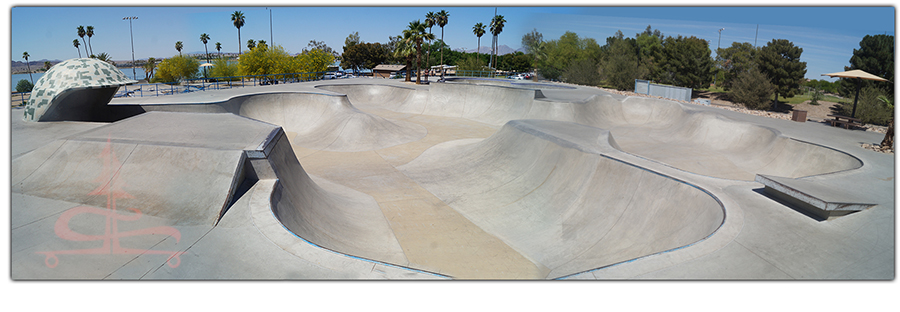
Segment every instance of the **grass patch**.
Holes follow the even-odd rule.
[[[806,101],[810,101],[812,97],[811,94],[802,94],[804,95],[799,95],[789,98],[779,98],[779,102],[794,105],[800,104]],[[829,95],[823,95],[820,99],[820,101],[837,102],[841,101],[842,99]],[[774,101],[774,96],[773,99]]]

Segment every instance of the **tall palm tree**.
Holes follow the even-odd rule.
[[[176,49],[179,53],[180,56],[183,48],[183,43],[182,41],[178,41],[175,43],[175,47]]]
[[[231,20],[233,21],[233,25],[237,28],[238,32],[239,52],[239,56],[241,53],[241,49],[240,28],[243,27],[245,23],[245,19],[241,11],[235,11],[231,16]]]
[[[34,83],[30,68],[30,63],[29,65],[28,59],[30,56],[27,51],[25,52],[23,52],[23,56],[22,57],[26,60],[26,64],[28,69],[29,75],[33,86]]]
[[[74,39],[73,42],[73,44],[76,48],[78,50],[79,58],[81,58],[80,49],[80,41],[79,43],[78,39]]]
[[[411,69],[411,64],[414,56],[416,52],[415,45],[411,42],[401,39],[397,42],[397,46],[395,47],[394,56],[398,58],[404,58],[406,61],[406,75],[405,82],[411,82],[411,77],[410,73]],[[399,37],[403,37],[402,35]]]
[[[219,55],[220,58],[221,56],[221,44],[220,42],[216,42],[216,50],[218,51]]]
[[[421,70],[420,66],[421,50],[421,46],[424,41],[429,41],[434,39],[434,35],[425,32],[426,24],[421,22],[420,20],[415,20],[417,21],[410,22],[407,29],[403,31],[404,40],[415,44],[416,48],[416,58],[417,76],[416,83],[421,84]]]
[[[437,13],[437,23],[440,28],[441,26],[441,41],[442,45],[441,50],[441,60],[440,64],[442,65],[441,70],[441,79],[444,75],[443,60],[443,48],[444,40],[443,42],[444,34],[444,30],[443,32],[444,27],[448,22],[449,13],[444,10]]]
[[[83,42],[85,46],[86,52],[89,56],[90,58],[91,54],[88,51],[88,46],[84,38],[84,37],[86,33],[84,27],[85,26],[78,26],[77,29],[77,33],[80,38],[81,36],[82,42]]]
[[[473,32],[477,37],[477,50],[476,54],[480,54],[480,37],[484,35],[485,33],[485,26],[484,24],[479,22],[475,24],[473,28]]]
[[[435,12],[428,12],[424,21],[423,21],[425,25],[429,30],[429,34],[433,33],[432,32],[432,29],[435,24],[437,24],[437,16]],[[430,54],[432,49],[427,49],[426,60],[426,66],[427,68],[430,64]],[[430,74],[430,66],[428,70]]]
[[[490,31],[493,36],[493,52],[491,60],[492,64],[491,65],[492,68],[495,68],[496,60],[495,62],[494,56],[498,57],[498,53],[497,49],[499,48],[499,35],[502,31],[506,21],[502,15],[495,15],[491,22],[490,27]]]
[[[87,35],[88,39],[87,44],[88,42],[88,46],[90,49],[90,54],[93,55],[93,52],[92,47],[90,41],[91,38],[94,34],[94,27],[92,26],[88,26],[87,25],[85,34]]]
[[[252,49],[256,47],[256,43],[253,39],[249,39],[251,40],[248,40],[247,45],[248,49],[252,50]]]
[[[209,63],[209,57],[207,45],[208,41],[210,38],[208,34],[204,33],[202,35],[201,33],[200,39],[201,41],[204,45],[206,56],[206,62]],[[204,72],[205,70],[207,68],[204,68]]]

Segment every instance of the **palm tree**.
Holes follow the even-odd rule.
[[[506,21],[502,15],[495,15],[491,22],[490,26],[490,30],[493,36],[493,52],[491,60],[492,64],[491,65],[492,68],[495,68],[494,64],[496,63],[493,56],[496,55],[498,56],[498,50],[497,52],[499,42],[498,37],[501,32],[502,32],[504,25]]]
[[[473,32],[477,37],[477,50],[476,54],[480,54],[480,37],[484,35],[485,33],[485,25],[479,22],[480,23],[475,24],[473,28]]]
[[[44,69],[45,71],[49,70],[52,66],[50,62],[49,61],[45,61],[44,64]]]
[[[428,12],[424,21],[424,22],[426,26],[429,30],[429,34],[433,33],[432,32],[432,28],[436,23],[437,25],[437,16],[435,12]],[[427,49],[426,60],[426,66],[430,65],[430,55],[431,49]],[[429,74],[430,72],[430,67],[429,68]]]
[[[81,37],[82,40],[85,46],[86,52],[86,54],[89,54],[89,57],[93,57],[92,56],[88,51],[88,46],[84,38],[84,37],[86,33],[84,27],[85,26],[78,26],[77,29],[77,33],[79,37]]]
[[[416,83],[420,85],[421,81],[420,61],[421,55],[421,46],[423,42],[427,40],[429,41],[434,39],[434,35],[425,32],[426,24],[421,22],[420,20],[415,20],[417,21],[410,22],[407,29],[403,31],[404,40],[415,44],[416,48],[416,58],[417,76]]]
[[[256,43],[253,39],[249,39],[251,40],[248,40],[247,45],[248,49],[252,50],[252,49],[256,47]]]
[[[74,39],[73,42],[73,44],[76,48],[78,50],[79,58],[81,58],[80,49],[80,42],[76,39]]]
[[[241,11],[235,11],[231,16],[231,20],[233,21],[233,25],[237,28],[238,32],[239,51],[239,55],[241,54],[240,43],[241,43],[240,34],[240,29],[243,25],[244,27],[245,19]]]
[[[881,146],[886,148],[888,147],[893,148],[894,142],[894,117],[893,119],[894,112],[893,105],[890,99],[886,96],[880,94],[877,99],[885,104],[891,111],[891,117],[889,121],[889,125],[884,138],[880,144]]]
[[[401,57],[406,60],[406,76],[405,81],[410,83],[411,79],[411,75],[410,75],[412,59],[416,52],[415,45],[408,41],[402,39],[397,41],[397,45],[395,49],[394,56],[399,58]]]
[[[89,53],[93,55],[92,47],[90,41],[90,40],[94,33],[94,27],[92,26],[87,26],[85,35],[86,34],[88,38],[88,47],[89,47],[91,52]]]
[[[440,28],[441,26],[441,41],[442,45],[441,50],[441,77],[443,80],[444,73],[443,64],[443,48],[444,40],[443,42],[444,34],[443,28],[448,22],[449,13],[444,10],[439,11],[436,16],[437,18],[437,23]]]
[[[267,47],[266,41],[264,40],[259,40],[257,44],[257,46],[263,47]]]
[[[145,71],[145,78],[149,81],[152,76],[156,66],[156,59],[152,57],[150,57],[147,62],[143,65],[143,67]]]
[[[183,48],[183,43],[182,41],[178,41],[175,43],[175,47],[176,49],[179,53],[180,56]]]
[[[220,58],[221,56],[221,44],[220,42],[216,42],[216,50],[218,51],[219,55]]]
[[[28,59],[30,56],[27,51],[25,52],[23,52],[23,56],[22,57],[26,60],[26,64],[28,69],[29,75],[31,79],[32,85],[34,84],[33,79],[30,68],[30,63],[29,65]]]
[[[208,34],[204,33],[200,35],[200,39],[201,41],[204,45],[204,46],[206,54],[206,60],[208,64],[209,62],[209,57],[207,45],[208,41],[210,38]],[[206,70],[205,66],[204,68],[204,72]]]
[[[115,65],[115,63],[116,62],[112,61],[111,56],[106,53],[107,52],[103,52],[96,56],[96,59],[102,61]]]

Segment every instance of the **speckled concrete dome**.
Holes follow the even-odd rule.
[[[30,98],[25,108],[24,119],[28,121],[73,120],[82,120],[85,118],[77,116],[86,114],[97,106],[108,104],[119,86],[136,83],[114,66],[106,62],[90,58],[77,58],[64,61],[52,67],[36,82]]]

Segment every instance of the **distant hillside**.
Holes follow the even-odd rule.
[[[43,68],[45,61],[50,61],[52,66],[62,61],[60,60],[52,60],[43,59],[39,60],[29,60],[28,62],[30,65],[32,71],[35,72],[39,69]],[[24,73],[28,71],[28,65],[23,61],[11,61],[11,73]]]

